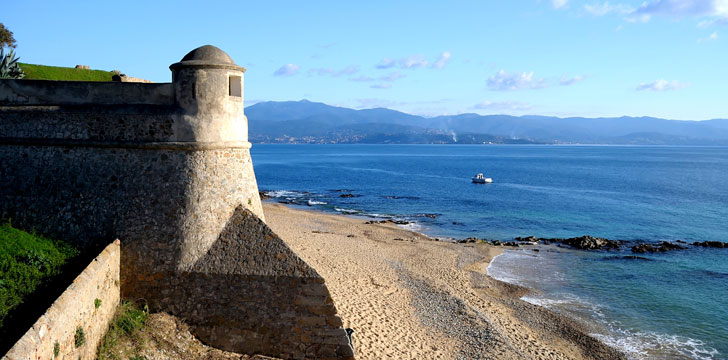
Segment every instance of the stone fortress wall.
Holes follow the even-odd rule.
[[[120,299],[119,279],[120,261],[120,250],[119,241],[117,240],[110,244],[94,259],[90,263],[63,293],[6,354],[1,360],[48,359],[92,359],[96,357],[96,350],[105,334],[109,323],[113,318]],[[77,341],[78,328],[82,330],[84,341]]]
[[[124,298],[145,300],[153,310],[170,312],[187,320],[200,339],[227,350],[270,355],[286,358],[346,358],[354,355],[322,278],[266,227],[249,151],[246,120],[243,110],[243,69],[221,50],[210,45],[196,49],[171,66],[173,83],[157,84],[0,80],[0,219],[12,218],[13,223],[92,250],[114,238],[121,239],[121,291]]]

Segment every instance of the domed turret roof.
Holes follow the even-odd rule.
[[[245,69],[237,65],[229,55],[217,47],[210,45],[204,45],[191,51],[184,56],[180,62],[171,65],[170,68],[173,70],[180,67],[185,67],[189,66],[194,67],[204,67],[227,68],[244,71]]]
[[[183,57],[181,61],[203,61],[212,62],[220,64],[234,64],[234,62],[230,56],[219,48],[212,45],[204,45],[193,50]]]

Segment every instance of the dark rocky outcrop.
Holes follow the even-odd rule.
[[[357,195],[349,193],[347,193],[339,195],[340,198],[352,198],[359,197],[362,195]]]
[[[604,260],[642,260],[651,261],[653,260],[646,257],[631,255],[625,255],[623,256],[617,256],[605,257]]]
[[[688,248],[676,244],[663,241],[658,244],[647,244],[643,243],[635,245],[630,248],[633,253],[646,253],[665,252],[673,250],[682,250]]]
[[[728,243],[724,242],[716,241],[705,241],[701,242],[695,242],[691,244],[694,246],[706,247],[713,248],[728,248]]]
[[[371,220],[364,223],[366,224],[388,224],[405,225],[410,224],[412,223],[404,220],[396,220],[388,219],[386,220],[382,220],[376,221],[378,220]]]
[[[621,244],[620,242],[603,238],[593,237],[588,235],[584,235],[584,236],[565,239],[558,242],[574,247],[578,249],[585,250],[615,250],[620,248]]]

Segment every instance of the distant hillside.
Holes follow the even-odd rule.
[[[647,117],[589,118],[574,117],[564,118],[541,116],[522,116],[465,114],[427,118],[383,108],[356,110],[302,100],[282,102],[263,102],[247,107],[245,111],[249,121],[250,140],[254,142],[277,143],[504,143],[583,143],[587,144],[712,145],[728,145],[728,119],[721,119],[702,121],[679,121]]]
[[[18,63],[26,75],[24,79],[45,80],[81,81],[112,81],[113,72],[100,70],[78,69],[74,68]]]

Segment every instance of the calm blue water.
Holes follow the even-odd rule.
[[[414,145],[253,145],[252,155],[260,190],[267,190],[279,200],[293,201],[320,209],[364,216],[387,217],[414,221],[413,229],[433,236],[461,238],[471,236],[510,241],[514,236],[567,237],[589,234],[613,239],[655,241],[664,240],[704,241],[709,240],[728,241],[728,147],[682,147]],[[619,257],[620,253],[588,253],[541,245],[539,253],[528,249],[511,250],[495,259],[488,270],[491,276],[539,290],[525,299],[584,320],[595,336],[629,353],[633,358],[728,358],[728,249],[696,249],[646,256],[652,260],[627,260]],[[469,181],[477,171],[495,179],[493,184],[477,185]],[[356,197],[339,197],[346,193]]]

